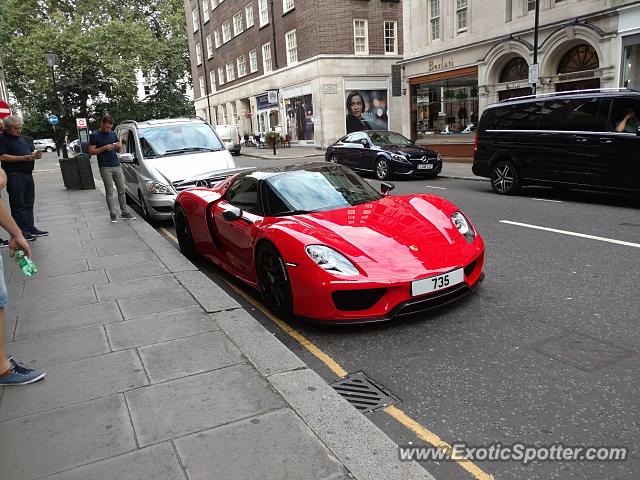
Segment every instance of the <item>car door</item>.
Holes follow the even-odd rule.
[[[343,164],[355,170],[372,170],[371,166],[366,161],[365,148],[361,141],[365,140],[370,141],[366,133],[359,131],[360,132],[355,132],[349,135],[347,141],[348,141],[345,156],[345,161]]]
[[[640,96],[626,96],[612,99],[609,117],[607,133],[602,132],[598,137],[603,160],[609,166],[606,181],[606,187],[640,190],[640,163],[639,159],[640,145],[640,136],[637,128],[640,123]],[[631,111],[634,115],[625,122],[623,131],[617,133],[616,126],[622,127],[622,121],[628,116]]]
[[[214,209],[214,220],[215,234],[219,242],[219,249],[222,258],[231,272],[245,280],[252,281],[254,275],[253,258],[253,246],[257,233],[256,222],[261,221],[262,209],[258,193],[258,183],[256,179],[251,177],[241,177],[236,180],[228,190],[223,199],[218,202]],[[224,219],[222,214],[232,206],[242,209],[242,218],[232,221]]]
[[[597,120],[601,102],[600,98],[587,95],[582,95],[575,98],[558,98],[545,100],[540,116],[539,127],[539,148],[543,155],[544,160],[540,162],[539,179],[569,184],[596,185],[601,184],[606,173],[606,166],[601,161],[597,128]]]
[[[351,135],[347,135],[336,142],[332,147],[332,157],[335,157],[337,163],[345,165],[347,154],[348,156],[349,143],[349,139]]]
[[[128,194],[137,200],[137,172],[135,166],[138,166],[134,163],[122,162],[121,165],[125,182],[125,188]],[[138,158],[135,152],[135,149],[132,132],[127,128],[123,128],[117,131],[118,139],[121,143],[120,153],[128,153],[132,154],[134,158]]]

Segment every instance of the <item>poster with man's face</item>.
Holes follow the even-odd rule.
[[[388,130],[387,99],[387,90],[346,90],[346,132],[350,133],[358,131],[373,129]]]

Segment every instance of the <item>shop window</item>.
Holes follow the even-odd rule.
[[[511,82],[515,82],[524,80],[528,80],[528,72],[529,66],[525,59],[521,57],[516,57],[509,61],[502,70],[499,79],[500,83]]]
[[[586,44],[582,44],[570,49],[561,60],[559,64],[557,73],[562,74],[578,72],[587,70],[591,70],[599,68],[599,62],[597,54],[594,48]]]

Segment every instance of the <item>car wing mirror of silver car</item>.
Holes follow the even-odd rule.
[[[119,161],[123,163],[137,163],[137,159],[130,153],[123,153],[118,155]]]

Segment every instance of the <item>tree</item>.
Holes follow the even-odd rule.
[[[34,120],[56,112],[61,118],[61,125],[64,130],[75,133],[75,117],[90,118],[90,124],[96,126],[103,113],[109,112],[119,119],[145,119],[185,113],[194,110],[184,95],[190,80],[190,73],[184,9],[181,0],[1,0],[0,5],[0,42],[8,89],[15,97],[19,105]],[[152,87],[155,93],[146,103],[137,99],[136,70],[144,72],[153,80]],[[47,66],[45,56],[49,49],[58,56],[55,71],[58,99],[54,91],[52,72]]]

